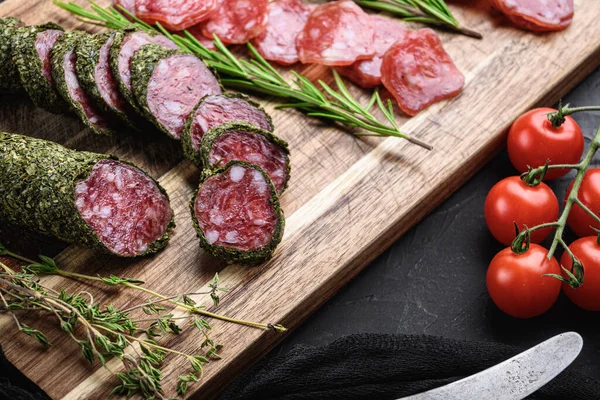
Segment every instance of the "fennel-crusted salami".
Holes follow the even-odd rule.
[[[11,93],[22,91],[22,86],[16,65],[13,60],[12,49],[13,38],[17,29],[22,24],[19,19],[11,17],[0,18],[0,92]]]

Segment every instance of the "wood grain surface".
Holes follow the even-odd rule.
[[[576,14],[572,26],[564,32],[542,35],[522,32],[508,25],[503,18],[490,10],[486,0],[451,3],[451,8],[460,21],[484,34],[483,41],[442,32],[445,48],[466,77],[465,89],[459,97],[435,105],[411,119],[398,118],[403,130],[435,146],[431,153],[395,138],[359,140],[341,130],[295,112],[274,110],[276,100],[258,99],[273,116],[277,133],[291,144],[292,180],[281,201],[287,217],[285,236],[272,261],[255,268],[228,266],[208,256],[200,249],[189,217],[188,203],[199,178],[199,171],[184,159],[178,143],[156,133],[138,134],[127,133],[113,139],[94,136],[71,116],[55,116],[33,107],[27,99],[13,96],[0,97],[0,130],[53,140],[72,148],[113,153],[146,168],[169,192],[176,215],[177,228],[168,247],[157,256],[136,261],[115,259],[72,246],[63,249],[56,259],[64,269],[92,275],[114,274],[142,279],[148,287],[167,295],[202,290],[218,270],[224,285],[231,289],[216,310],[206,301],[208,309],[237,318],[282,324],[293,330],[383,250],[454,191],[503,146],[507,127],[520,113],[536,105],[551,104],[594,69],[600,61],[600,2],[596,0],[575,0]],[[0,317],[0,341],[9,360],[55,399],[103,399],[117,382],[102,367],[88,365],[80,356],[80,349],[56,328],[53,319],[31,315],[29,323],[47,332],[53,346],[44,351],[27,336],[19,335],[6,315]],[[202,382],[191,387],[190,394],[201,399],[214,398],[237,376],[286,336],[212,320],[215,340],[225,344],[222,360],[208,365]],[[52,5],[51,1],[8,0],[0,4],[0,16],[15,16],[30,24],[53,21],[69,29],[83,28],[75,18]],[[108,289],[54,277],[44,278],[44,284],[70,291],[88,290],[97,302],[110,302],[123,309],[147,298],[127,289]],[[164,344],[191,353],[200,352],[201,337],[191,330],[165,339]],[[52,248],[56,243],[4,227],[0,232],[0,240],[14,242],[35,241],[35,248]],[[187,367],[177,359],[166,357],[164,385],[167,395],[173,395],[177,378]],[[327,68],[311,66],[299,69],[312,79],[332,80]],[[365,101],[370,94],[353,89]]]

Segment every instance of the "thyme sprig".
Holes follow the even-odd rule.
[[[171,39],[182,49],[198,56],[209,66],[217,71],[222,77],[221,82],[226,87],[237,90],[245,90],[264,95],[274,96],[287,101],[280,108],[293,108],[301,111],[310,116],[358,129],[363,131],[349,130],[351,134],[358,136],[394,137],[401,138],[431,151],[432,146],[401,131],[395,121],[395,117],[391,101],[384,102],[376,89],[367,105],[363,106],[351,95],[341,77],[334,71],[335,89],[321,80],[317,81],[319,88],[303,75],[293,71],[294,79],[292,83],[288,83],[278,71],[262,57],[249,42],[247,46],[250,56],[248,60],[237,57],[215,36],[214,41],[217,50],[209,50],[187,31],[180,34],[171,34],[158,23],[152,26],[140,20],[123,8],[118,12],[114,7],[103,8],[91,0],[89,9],[70,2],[66,3],[59,0],[53,0],[54,4],[77,16],[82,22],[97,25],[111,29],[121,29],[133,26],[140,29],[162,33]],[[371,111],[376,106],[387,120],[388,124],[379,121]],[[128,15],[133,21],[128,20],[123,14]]]

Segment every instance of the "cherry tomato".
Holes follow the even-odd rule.
[[[563,290],[572,302],[581,308],[591,311],[600,311],[600,246],[598,245],[596,236],[589,236],[577,240],[568,247],[582,264],[584,271],[584,279],[583,283],[579,288],[575,289],[563,282],[562,286]],[[568,253],[564,251],[561,261],[561,265],[570,271],[572,267],[572,259]],[[567,274],[563,272],[563,276],[567,278]]]
[[[600,212],[600,168],[593,168],[586,172],[581,184],[578,195],[579,200],[592,211],[598,215]],[[575,233],[578,237],[596,236],[597,234],[590,226],[600,230],[600,224],[598,224],[594,218],[587,213],[578,205],[574,204],[568,217],[567,224]],[[566,193],[565,203],[572,189],[573,184],[572,182]]]
[[[486,282],[489,294],[495,304],[506,314],[519,318],[530,318],[543,314],[554,304],[560,294],[561,282],[554,278],[541,276],[545,274],[560,274],[561,270],[557,261],[553,256],[551,260],[547,259],[548,251],[542,246],[535,244],[531,244],[529,249],[525,253],[518,255],[509,248],[502,250],[493,258],[486,275]]]
[[[558,128],[553,127],[546,115],[557,110],[549,108],[536,108],[522,115],[513,123],[508,136],[508,154],[513,165],[520,173],[527,172],[528,166],[535,168],[544,165],[548,159],[551,164],[575,164],[580,161],[584,148],[584,140],[582,132],[578,124],[569,116],[565,117],[565,122]],[[569,173],[568,169],[549,170],[545,176],[546,180],[555,179]]]
[[[497,240],[505,245],[510,245],[516,236],[514,222],[518,224],[519,229],[523,230],[526,226],[530,228],[540,224],[557,221],[559,210],[559,206],[557,198],[550,188],[544,182],[537,186],[529,186],[516,176],[506,178],[496,184],[489,192],[485,202],[484,212],[487,225],[491,233]],[[538,243],[544,240],[552,231],[551,227],[534,231],[531,235],[531,242]]]

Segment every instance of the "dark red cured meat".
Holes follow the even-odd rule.
[[[203,35],[211,39],[215,33],[223,43],[233,44],[243,44],[260,35],[266,27],[268,15],[267,16],[268,0],[220,0],[220,4],[215,12],[203,26]]]
[[[266,59],[285,65],[290,65],[299,61],[298,54],[296,47],[296,40],[298,35],[304,27],[309,15],[317,6],[313,4],[306,4],[301,0],[279,0],[269,3],[268,14],[268,22],[265,31],[259,36],[252,41],[252,43],[260,54]]]
[[[436,102],[456,96],[461,90],[464,84],[464,77],[454,64],[449,56],[445,51],[439,38],[433,30],[427,28],[407,34],[404,39],[393,45],[384,55],[381,70],[383,84],[396,99],[400,108],[407,114],[412,116]]]
[[[40,32],[37,35],[35,43],[35,47],[39,57],[42,62],[42,75],[46,78],[50,85],[54,85],[53,81],[51,63],[51,57],[52,49],[56,41],[64,32],[60,30],[49,29]]]
[[[373,45],[375,52],[375,56],[369,60],[361,60],[356,62],[349,66],[341,67],[335,67],[338,72],[355,83],[365,88],[370,88],[381,85],[381,66],[383,56],[392,45],[403,39],[409,30],[396,20],[377,15],[372,15],[371,18],[377,28],[375,34]]]
[[[210,50],[216,50],[216,46],[214,44],[213,40],[208,38],[204,36],[202,32],[203,26],[203,24],[199,24],[192,27],[188,29],[188,32],[205,47]]]
[[[371,18],[357,5],[352,1],[338,1],[320,5],[311,13],[303,29],[298,36],[296,42],[299,58],[302,63],[313,63],[334,66],[342,66],[349,65],[358,60],[371,59],[375,53],[373,45],[375,30]]]
[[[199,58],[193,55],[185,54],[175,54],[159,61],[154,70],[148,84],[146,101],[149,109],[152,114],[169,132],[174,138],[179,138],[188,119],[194,108],[203,97],[212,94],[220,94],[222,90],[218,80]]]
[[[166,29],[173,31],[181,31],[197,24],[209,18],[216,9],[218,4],[217,0],[135,0],[135,15],[142,20],[150,24],[154,24],[159,21]]]
[[[224,123],[236,120],[246,122],[265,130],[273,132],[273,128],[272,124],[265,112],[241,98],[218,95],[206,97],[199,105],[194,114],[191,130],[192,147],[197,151],[200,147],[201,139],[208,130]]]
[[[104,101],[112,108],[128,114],[130,110],[126,101],[118,90],[118,84],[116,81],[110,66],[110,48],[114,40],[115,34],[112,34],[102,46],[99,52],[99,58],[94,70],[94,78],[97,87]]]
[[[247,161],[262,168],[265,172],[270,177],[277,192],[281,193],[284,189],[287,183],[288,175],[287,176],[288,157],[287,152],[282,148],[271,142],[262,135],[241,130],[227,132],[219,136],[213,143],[209,156],[209,161],[210,165],[222,166],[233,160]]]
[[[573,0],[492,0],[492,5],[501,12],[516,26],[526,30],[537,32],[542,32],[562,30],[567,28],[571,24],[574,13],[574,4]]]
[[[114,160],[102,160],[94,166],[91,173],[86,180],[79,182],[76,186],[76,199],[75,204],[82,218],[91,226],[102,242],[109,250],[120,255],[133,256],[142,254],[148,249],[148,245],[160,238],[164,235],[173,215],[167,198],[160,190],[153,180],[137,169],[127,164]]]
[[[159,35],[152,36],[144,32],[138,31],[127,33],[122,43],[118,58],[118,71],[120,79],[129,91],[132,91],[131,83],[130,66],[133,55],[145,44],[154,43],[170,49],[178,49],[177,45],[165,36]]]
[[[128,19],[130,19],[131,18],[127,15],[123,13],[123,12],[119,6],[130,12],[131,14],[135,15],[135,0],[114,0],[113,2],[113,6],[120,12],[124,14]]]
[[[276,230],[278,215],[271,201],[271,193],[270,184],[262,173],[250,166],[235,164],[224,172],[209,178],[202,184],[194,203],[195,215],[199,226],[208,242],[213,245],[244,251],[254,250],[268,245],[271,241]]]

